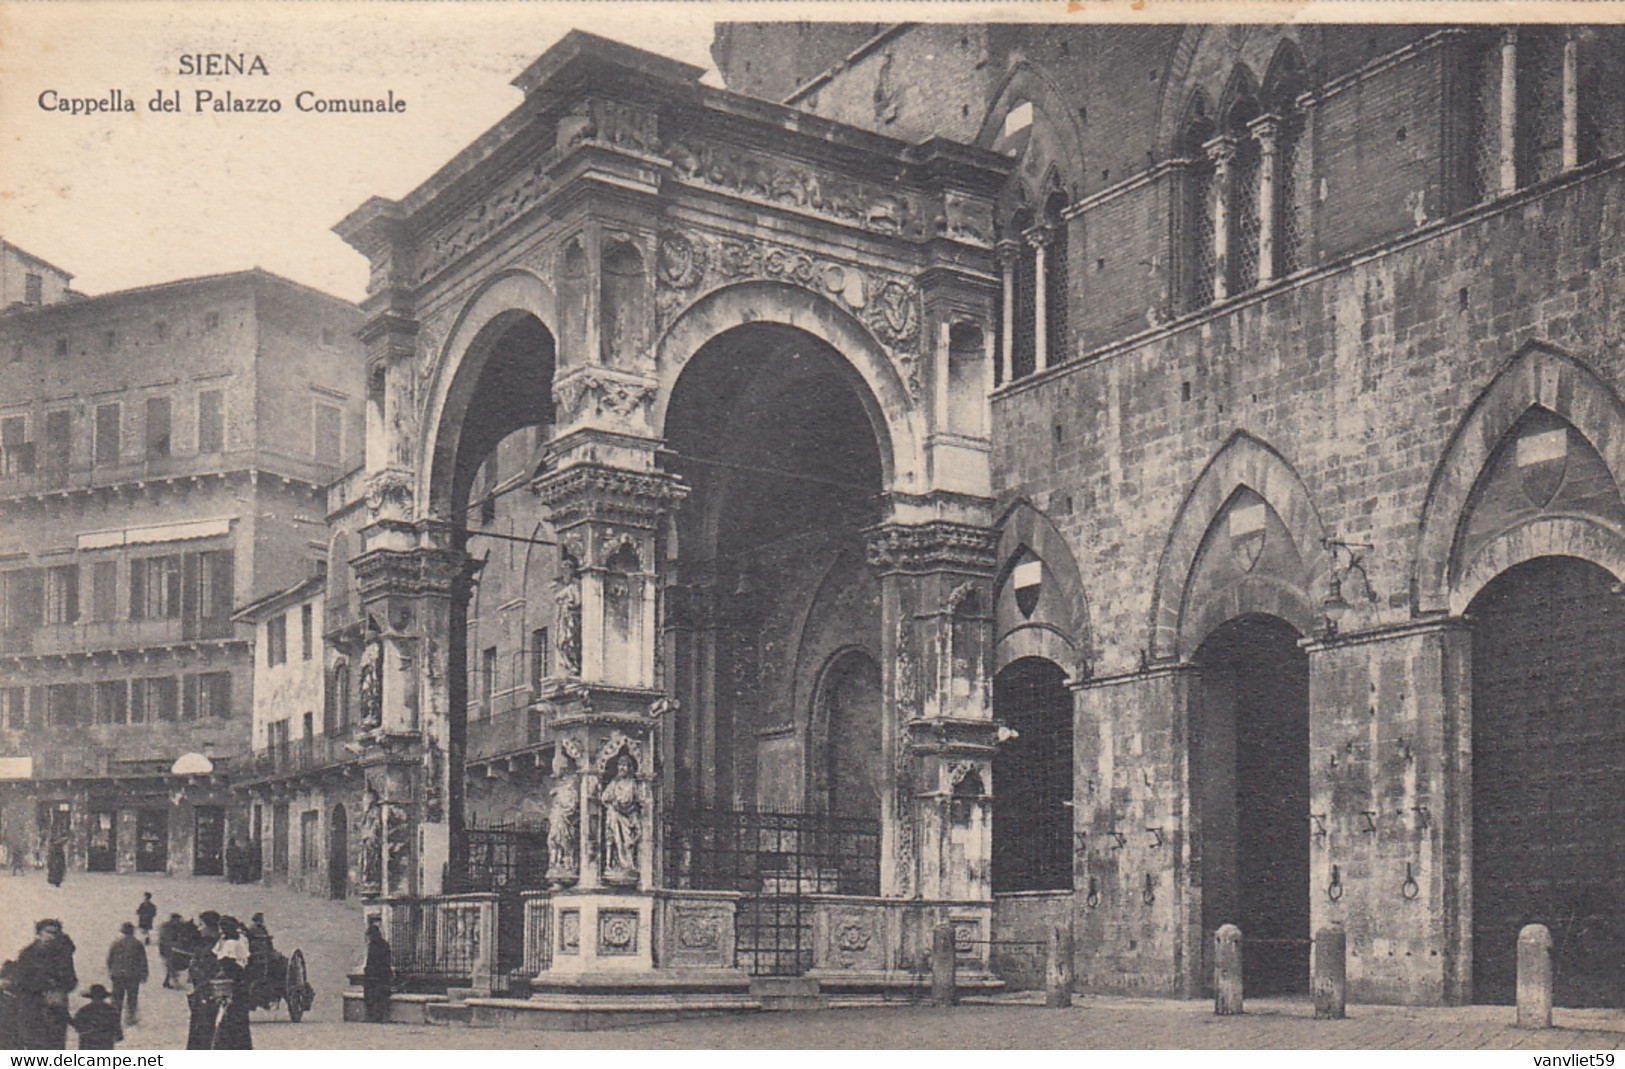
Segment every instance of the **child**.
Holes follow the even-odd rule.
[[[152,900],[151,892],[144,892],[143,900],[136,909],[137,920],[144,944],[151,945],[151,933],[157,909]]]
[[[108,1000],[111,994],[102,984],[93,984],[87,992],[88,1003],[77,1012],[72,1022],[79,1035],[79,1050],[113,1050],[117,1041],[124,1039],[119,1012]]]

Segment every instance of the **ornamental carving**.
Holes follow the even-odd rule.
[[[636,910],[623,910],[601,909],[598,915],[598,956],[624,956],[637,954],[639,919]]]
[[[676,919],[676,937],[679,946],[686,950],[699,951],[715,951],[721,948],[724,927],[723,918],[717,911],[679,910]]]
[[[788,282],[831,298],[855,316],[893,356],[910,396],[918,401],[921,388],[917,350],[921,339],[921,302],[917,287],[906,278],[820,258],[804,251],[761,242],[669,231],[659,239],[656,307],[663,324],[704,292],[734,282],[758,279]]]
[[[679,181],[828,218],[882,234],[927,237],[927,217],[921,196],[876,183],[850,179],[732,146],[677,140],[667,146],[663,154],[672,161],[672,168]]]
[[[645,109],[600,98],[591,98],[579,102],[559,121],[556,134],[556,147],[561,151],[582,144],[596,144],[626,149],[650,155],[658,149],[658,116]]]
[[[843,952],[856,953],[867,949],[872,939],[872,932],[868,926],[853,919],[839,925],[835,934],[836,947]]]
[[[657,385],[642,380],[612,375],[601,370],[584,368],[566,377],[555,386],[553,393],[560,423],[573,423],[585,418],[607,416],[623,421],[630,420],[649,405],[657,394]]]
[[[412,474],[398,469],[385,469],[370,476],[367,482],[365,494],[369,510],[375,514],[381,511],[386,503],[394,503],[404,510],[410,510],[414,495]]]
[[[419,285],[451,263],[476,247],[536,205],[552,188],[552,179],[546,172],[549,159],[534,162],[506,182],[493,194],[470,208],[467,212],[427,235],[420,243],[413,283]]]
[[[977,526],[946,521],[935,521],[923,524],[884,524],[866,530],[866,550],[868,563],[884,573],[921,573],[947,568],[978,571],[991,575],[996,566],[996,532]]]
[[[561,954],[574,955],[579,954],[580,946],[580,909],[564,909],[559,912],[559,950]]]

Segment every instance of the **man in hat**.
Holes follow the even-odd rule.
[[[73,965],[74,943],[64,932],[60,919],[43,919],[35,923],[35,940],[20,952],[16,960],[14,987],[18,1000],[18,1022],[21,1044],[24,1049],[55,1050],[65,1049],[66,1033],[70,1018],[68,998],[77,986],[77,976]]]
[[[181,914],[172,912],[168,920],[159,926],[159,956],[165,970],[163,985],[166,989],[178,989],[182,986],[179,980],[179,970],[176,965],[176,952],[182,950],[181,939],[185,925]]]
[[[388,1022],[390,1013],[390,995],[392,979],[391,949],[381,930],[378,917],[369,917],[366,935],[367,945],[363,976],[363,991],[367,1020],[371,1022]]]
[[[201,923],[201,938],[193,948],[188,974],[190,992],[188,996],[189,1020],[187,1049],[213,1050],[217,1020],[220,1007],[210,983],[218,973],[218,962],[213,949],[220,937],[220,915],[214,911],[206,911],[198,916]]]
[[[136,909],[137,924],[141,932],[143,942],[150,945],[150,937],[154,924],[157,909],[150,891],[143,894],[143,899]]]
[[[123,1014],[125,1022],[133,1026],[139,1022],[139,987],[148,977],[148,964],[145,945],[134,936],[134,925],[125,921],[121,927],[122,936],[111,945],[107,958],[108,973],[113,986],[113,1006]]]
[[[79,1050],[111,1050],[124,1038],[118,1009],[108,1001],[110,994],[102,984],[92,984],[87,993],[88,1001],[73,1018],[72,1023],[79,1036]]]

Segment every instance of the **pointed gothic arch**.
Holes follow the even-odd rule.
[[[1150,617],[1149,654],[1155,661],[1171,660],[1190,655],[1197,621],[1185,619],[1187,586],[1213,522],[1243,487],[1265,502],[1293,540],[1305,566],[1301,589],[1293,590],[1267,576],[1253,577],[1236,590],[1235,613],[1260,612],[1282,617],[1304,631],[1312,614],[1307,597],[1325,586],[1328,563],[1318,547],[1325,530],[1306,484],[1286,459],[1260,439],[1238,429],[1213,457],[1182,502],[1158,565]]]
[[[1616,480],[1625,469],[1625,405],[1611,385],[1578,359],[1546,343],[1532,342],[1525,344],[1475,400],[1446,447],[1425,494],[1411,574],[1412,610],[1417,615],[1458,611],[1495,572],[1484,573],[1498,559],[1504,568],[1531,557],[1558,552],[1587,558],[1619,574],[1625,574],[1625,547],[1617,534],[1586,520],[1552,518],[1529,525],[1498,548],[1464,574],[1458,575],[1457,534],[1482,470],[1509,430],[1532,408],[1545,408],[1571,425],[1599,454]]]
[[[977,147],[992,148],[1000,139],[1006,119],[1012,110],[1024,103],[1030,103],[1035,110],[1034,125],[1042,115],[1055,141],[1055,152],[1046,154],[1038,173],[1046,174],[1051,167],[1057,169],[1071,201],[1082,195],[1084,171],[1081,133],[1077,126],[1074,109],[1068,105],[1066,96],[1047,74],[1031,63],[1019,61],[1010,71],[986,114],[975,141]]]
[[[1071,547],[1049,518],[1024,498],[1008,505],[996,528],[1001,532],[996,555],[1000,565],[992,584],[994,595],[993,674],[1024,657],[1039,657],[1056,663],[1073,679],[1088,677],[1094,655],[1088,600]],[[1016,603],[1013,580],[1016,567],[1029,558],[1042,562],[1041,588],[1031,612],[1023,612]]]

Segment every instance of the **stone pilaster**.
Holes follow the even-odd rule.
[[[1229,263],[1231,216],[1230,208],[1232,164],[1236,151],[1235,139],[1227,135],[1222,135],[1204,143],[1203,148],[1213,166],[1212,199],[1211,215],[1213,231],[1213,298],[1215,302],[1224,301],[1229,296]]]
[[[976,521],[987,514],[967,498],[961,518],[882,523],[866,531],[868,559],[881,575],[882,591],[885,706],[884,753],[893,774],[894,790],[882,798],[882,894],[899,898],[990,899],[992,756],[999,730],[992,717],[989,667],[991,650],[991,581],[995,566],[996,533]]]

